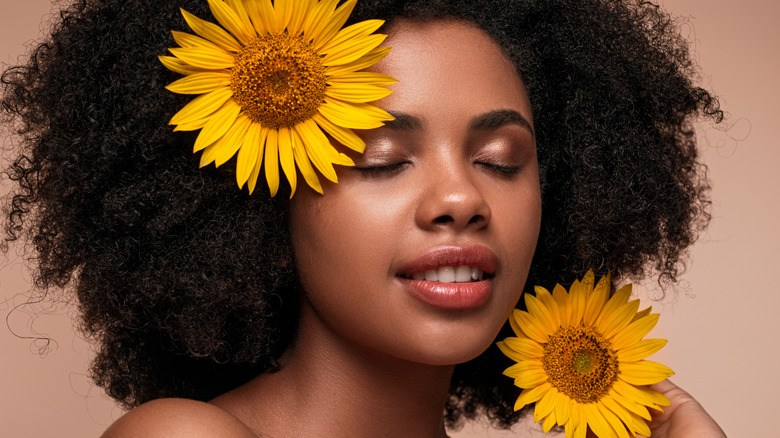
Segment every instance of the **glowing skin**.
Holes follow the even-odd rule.
[[[352,154],[357,166],[339,168],[339,184],[327,184],[324,196],[307,189],[295,195],[291,209],[291,226],[297,266],[304,291],[301,325],[301,338],[313,330],[351,346],[355,351],[433,365],[451,365],[474,358],[489,346],[521,294],[538,236],[541,210],[538,170],[530,104],[520,77],[496,44],[485,33],[463,23],[441,22],[430,24],[401,22],[389,30],[390,55],[371,69],[392,76],[400,81],[391,87],[395,92],[376,104],[397,117],[385,127],[360,133],[367,145],[364,155]],[[429,282],[425,270],[449,276],[448,266],[464,275],[475,267],[482,280],[471,283]]]
[[[400,79],[392,94],[376,105],[394,113],[397,119],[383,128],[359,133],[367,143],[365,154],[352,154],[357,167],[339,167],[339,184],[325,184],[323,196],[308,188],[299,189],[291,201],[290,224],[301,287],[300,325],[297,338],[281,358],[281,370],[260,375],[252,381],[211,401],[246,425],[251,435],[276,436],[445,438],[442,413],[455,364],[472,359],[489,347],[519,298],[530,265],[540,227],[540,189],[531,111],[524,87],[512,65],[489,37],[470,25],[448,21],[418,22],[398,21],[389,29],[387,43],[394,50],[373,69]]]

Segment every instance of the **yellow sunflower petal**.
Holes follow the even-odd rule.
[[[267,131],[264,166],[265,168],[265,174],[268,184],[270,193],[272,197],[277,193],[279,185],[278,147],[278,131],[275,129],[268,129]]]
[[[381,44],[387,37],[387,35],[381,34],[373,34],[346,41],[339,45],[333,47],[325,56],[322,61],[323,65],[328,66],[334,66],[341,65],[353,62],[359,59]]]
[[[520,352],[516,351],[508,346],[505,339],[504,341],[500,341],[496,343],[497,347],[501,350],[504,355],[517,362],[532,359],[522,355]]]
[[[327,75],[334,77],[349,73],[352,73],[369,67],[375,64],[385,57],[390,51],[390,47],[379,47],[381,48],[376,48],[370,51],[365,55],[353,62],[335,66],[329,66],[327,69]]]
[[[323,2],[325,7],[324,10],[326,14],[324,18],[319,18],[310,36],[313,40],[314,49],[321,52],[324,45],[332,41],[344,24],[353,10],[357,0],[347,0],[334,10],[333,7],[336,5],[329,2]]]
[[[554,413],[551,413],[551,414],[544,418],[544,420],[542,423],[542,429],[544,433],[548,433],[555,425],[557,420]]]
[[[610,397],[618,404],[633,415],[644,419],[648,421],[652,418],[646,405],[637,402],[617,392],[613,388],[607,397]]]
[[[220,47],[221,48],[230,52],[238,52],[241,48],[240,43],[227,32],[219,26],[213,23],[203,20],[184,10],[180,9],[185,20],[192,30],[197,34]]]
[[[208,70],[192,66],[177,58],[170,56],[158,56],[158,58],[163,65],[168,69],[172,71],[183,75],[187,75],[200,72],[208,71]]]
[[[579,281],[576,281],[571,285],[569,294],[571,298],[572,306],[572,316],[570,322],[571,325],[579,325],[585,313],[586,303],[587,297],[583,288]]]
[[[207,72],[195,73],[175,81],[164,88],[175,93],[182,94],[201,94],[210,92],[223,87],[228,87],[230,84],[230,73],[226,71],[220,71],[216,72]]]
[[[618,351],[636,344],[639,340],[648,334],[656,324],[658,320],[659,314],[651,314],[631,323],[622,331],[613,337],[613,348]]]
[[[631,426],[633,430],[637,432],[640,435],[647,437],[651,437],[651,431],[647,423],[648,422],[643,421],[640,417],[632,413],[630,413],[633,419]]]
[[[254,166],[247,182],[250,194],[252,194],[256,186],[256,182],[257,182],[264,157],[264,149],[266,142],[266,140],[269,130],[261,127],[260,132],[260,137],[258,143],[259,147],[258,148],[257,161]]]
[[[297,185],[297,174],[295,164],[295,159],[293,154],[293,150],[296,146],[300,147],[303,145],[296,145],[295,137],[293,137],[291,129],[282,126],[278,131],[278,142],[279,160],[283,171],[286,176],[291,188],[291,196],[295,192]]]
[[[238,18],[240,22],[240,25],[244,33],[248,35],[253,39],[257,36],[257,32],[255,31],[252,23],[245,6],[243,0],[226,0],[227,5],[231,8]]]
[[[520,310],[515,308],[510,315],[508,319],[511,327],[515,335],[519,338],[527,339],[527,335],[525,335],[520,327],[518,317]]]
[[[638,417],[636,414],[633,414],[608,394],[599,401],[608,409],[615,414],[624,425],[629,428],[632,433],[636,431],[634,423]]]
[[[172,54],[183,61],[195,67],[206,69],[216,70],[229,68],[234,66],[235,62],[233,55],[221,49],[207,46],[175,48],[168,49]]]
[[[199,47],[204,46],[216,48],[219,48],[219,46],[212,42],[207,40],[204,38],[190,34],[185,32],[175,31],[171,31],[174,41],[182,47]]]
[[[236,177],[237,182],[240,189],[247,182],[255,169],[260,163],[258,161],[258,156],[262,155],[264,145],[261,142],[261,135],[262,129],[260,125],[256,123],[251,123],[239,151],[237,160]]]
[[[600,414],[607,422],[618,438],[630,438],[629,432],[626,427],[622,422],[619,417],[610,410],[600,401],[596,404]]]
[[[618,379],[613,385],[614,392],[613,398],[630,411],[635,413],[648,420],[652,419],[645,406],[653,406],[657,398],[622,380]],[[644,409],[637,409],[636,406],[640,406]]]
[[[570,297],[563,286],[556,284],[552,294],[558,306],[561,323],[562,326],[567,326],[571,323],[572,313],[572,302]]]
[[[319,113],[316,113],[312,118],[314,121],[339,143],[351,149],[361,153],[365,151],[365,142],[350,129],[341,127],[335,124]]]
[[[183,131],[191,131],[201,129],[204,127],[209,120],[208,116],[207,118],[200,119],[183,124],[176,125],[173,130],[174,132]]]
[[[579,405],[572,401],[570,403],[570,409],[569,420],[564,424],[565,428],[565,437],[575,437],[575,432],[579,424]]]
[[[553,386],[549,391],[546,392],[540,400],[536,403],[534,413],[534,422],[538,422],[553,413],[555,406],[555,402],[557,398],[558,394],[558,390]]]
[[[348,102],[361,103],[370,102],[381,99],[392,93],[392,90],[379,86],[371,84],[347,83],[333,83],[326,88],[326,95],[332,98]]]
[[[628,299],[632,289],[630,284],[621,288],[613,294],[613,296],[609,298],[595,322],[595,326],[601,331],[604,332],[604,326],[608,324],[613,318],[613,314],[618,311],[621,307],[628,303]]]
[[[202,151],[201,156],[199,162],[199,168],[202,168],[215,161],[216,154],[216,150],[213,144],[208,147]]]
[[[509,337],[504,340],[504,343],[510,348],[516,352],[521,356],[530,359],[537,359],[542,357],[544,353],[544,349],[541,344],[533,340],[514,337]]]
[[[548,311],[552,319],[552,325],[557,327],[562,325],[562,321],[560,315],[558,304],[548,290],[540,286],[535,286],[536,297]]]
[[[330,38],[322,48],[318,49],[319,52],[327,54],[340,51],[340,47],[351,44],[355,41],[367,36],[371,34],[384,24],[384,20],[366,20],[349,26],[340,30],[331,38]]]
[[[618,351],[618,357],[620,362],[634,362],[645,358],[653,354],[658,351],[666,345],[668,341],[664,339],[642,339],[634,345],[625,349]]]
[[[584,290],[587,296],[593,291],[595,283],[595,274],[592,270],[588,270],[581,280],[581,285]]]
[[[308,15],[313,8],[314,4],[316,4],[316,0],[297,0],[296,5],[297,7],[293,8],[291,16],[287,26],[288,33],[292,35],[300,35],[304,29],[304,24]]]
[[[637,320],[648,315],[652,312],[652,306],[649,307],[644,309],[636,314],[632,320],[632,322]]]
[[[660,406],[670,406],[671,404],[670,400],[663,394],[648,387],[639,387],[640,392],[641,391],[653,399],[655,405]]]
[[[583,319],[584,324],[589,326],[594,324],[597,318],[606,304],[610,289],[611,280],[609,275],[604,275],[600,280],[592,293],[587,296],[584,316]]]
[[[175,125],[184,124],[203,119],[217,111],[232,95],[232,91],[227,86],[199,96],[195,98],[174,115],[169,123]]]
[[[216,167],[220,166],[235,154],[242,143],[245,132],[250,122],[245,116],[239,116],[235,123],[232,124],[226,133],[215,142],[204,149],[201,156],[200,163],[200,167],[204,167],[214,161]]]
[[[631,322],[639,306],[639,300],[633,300],[625,304],[611,315],[611,317],[603,319],[598,326],[598,329],[608,338],[612,338],[625,329]]]
[[[523,388],[529,388],[537,386],[542,384],[548,381],[546,373],[541,369],[531,369],[515,378],[514,382],[516,386]]]
[[[386,112],[369,104],[353,103],[348,103],[335,100],[326,96],[324,104],[318,108],[318,111],[332,122],[344,128],[355,129],[373,129],[382,126],[384,121],[394,119]]]
[[[555,317],[550,309],[542,303],[540,299],[530,294],[525,294],[524,298],[525,300],[525,305],[529,313],[546,328],[551,333],[555,331],[560,324],[556,315]]]
[[[570,421],[567,426],[572,422],[572,429],[570,433],[568,427],[566,430],[566,435],[575,438],[586,438],[587,434],[588,426],[585,415],[584,409],[584,405],[577,403],[573,403],[572,415],[577,421]]]
[[[239,115],[231,129],[219,140],[214,145],[214,149],[216,155],[214,161],[216,166],[219,167],[233,157],[237,153],[243,142],[246,132],[251,124],[251,120],[247,116]]]
[[[274,30],[277,32],[282,32],[287,26],[292,16],[292,10],[294,6],[295,1],[301,1],[299,0],[274,0],[273,3],[276,19]]]
[[[523,360],[511,366],[504,370],[503,374],[511,378],[515,379],[523,375],[524,373],[531,372],[537,373],[538,372],[543,372],[542,363],[537,360]]]
[[[547,342],[550,333],[549,328],[544,326],[535,318],[527,312],[521,311],[515,315],[522,330],[530,339],[543,344]]]
[[[514,406],[514,410],[517,411],[521,409],[528,404],[533,403],[539,400],[552,388],[549,383],[545,382],[538,386],[530,388],[524,389],[516,401]]]
[[[560,393],[556,399],[555,404],[555,415],[558,425],[564,425],[568,422],[570,413],[571,401],[565,394]]]
[[[319,0],[312,3],[303,24],[303,34],[306,41],[312,42],[314,49],[318,51],[321,46],[322,42],[319,37],[328,21],[334,14],[338,0]]]
[[[620,379],[621,379],[633,385],[648,385],[660,382],[669,377],[673,376],[674,372],[668,367],[659,363],[647,360],[642,360],[637,362],[619,363]]]
[[[589,426],[599,438],[617,438],[617,435],[608,422],[601,413],[595,403],[583,404],[582,408],[585,414]]]
[[[233,126],[240,112],[240,108],[235,102],[228,100],[225,104],[210,117],[208,121],[199,134],[194,145],[193,152],[197,152],[205,148],[213,143],[226,134],[229,129]]]
[[[312,119],[299,124],[294,127],[306,145],[306,152],[312,163],[327,179],[333,182],[338,182],[336,173],[329,159],[327,150],[333,148],[327,138]]]
[[[247,12],[258,35],[263,36],[270,33],[276,34],[280,32],[280,30],[276,30],[276,14],[270,0],[257,0],[245,2]]]
[[[221,0],[207,0],[212,13],[219,23],[232,34],[244,45],[248,44],[255,35],[253,35],[248,31],[249,29],[244,28],[244,24],[238,14],[227,4]]]
[[[541,303],[539,299],[529,294],[525,294],[524,298],[528,311],[545,329],[549,333],[551,333],[557,329],[558,324],[556,324],[551,312]]]

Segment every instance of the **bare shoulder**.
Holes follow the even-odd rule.
[[[237,418],[219,407],[203,402],[185,399],[169,398],[151,401],[129,411],[119,419],[104,432],[102,438],[134,438],[177,437],[208,438],[214,437],[247,438],[252,438],[257,436]]]

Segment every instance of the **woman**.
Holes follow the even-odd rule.
[[[622,278],[654,269],[665,279],[674,280],[680,255],[707,221],[707,197],[689,123],[698,114],[721,118],[716,100],[690,83],[691,67],[684,45],[665,15],[653,5],[618,2],[358,2],[349,22],[383,18],[389,55],[367,69],[394,78],[393,93],[373,103],[393,116],[383,127],[356,131],[366,149],[359,154],[333,140],[339,153],[338,182],[316,182],[299,166],[306,183],[295,189],[294,175],[283,168],[290,184],[276,197],[236,189],[230,166],[198,168],[189,148],[200,137],[168,128],[168,120],[190,99],[164,91],[163,86],[178,78],[155,59],[173,45],[169,30],[187,30],[178,8],[210,20],[206,1],[160,1],[84,2],[73,6],[28,67],[5,73],[4,109],[18,121],[27,146],[10,170],[19,185],[7,226],[10,239],[29,231],[38,251],[40,288],[72,284],[83,312],[83,327],[100,345],[92,374],[111,396],[134,409],[106,431],[106,436],[445,436],[445,426],[485,412],[499,426],[510,426],[522,416],[512,409],[518,392],[501,372],[509,363],[492,343],[507,336],[506,319],[523,292],[536,284],[570,283],[590,268]],[[651,423],[655,436],[718,436],[719,430],[702,408],[668,381],[657,386],[674,403]],[[271,194],[279,180],[265,174]]]

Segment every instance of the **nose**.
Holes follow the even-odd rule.
[[[440,166],[427,172],[422,187],[423,195],[416,213],[416,221],[421,228],[427,230],[450,229],[454,231],[475,230],[482,229],[489,224],[491,217],[491,210],[488,202],[466,165],[461,165],[450,162],[449,165]]]

